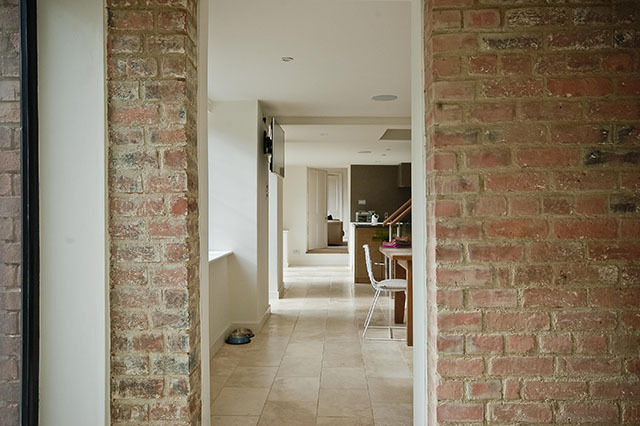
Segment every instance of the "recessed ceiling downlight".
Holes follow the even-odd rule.
[[[284,56],[280,59],[283,60],[281,61],[286,63],[294,61],[294,58],[290,56]]]
[[[393,101],[398,99],[398,96],[389,94],[379,94],[381,95],[376,95],[372,97],[372,100],[377,101]]]

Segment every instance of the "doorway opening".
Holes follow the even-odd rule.
[[[234,252],[227,259],[227,329],[240,324],[252,326],[257,335],[247,347],[223,346],[212,349],[212,421],[217,425],[241,416],[248,421],[272,421],[284,412],[306,421],[320,422],[338,418],[393,419],[397,425],[421,420],[427,404],[414,394],[424,393],[424,350],[398,342],[371,342],[362,339],[363,324],[375,293],[370,283],[356,283],[353,274],[356,253],[363,251],[354,229],[374,226],[414,195],[416,208],[424,210],[424,182],[415,188],[401,187],[398,175],[403,164],[417,161],[409,181],[424,180],[424,160],[424,125],[419,100],[412,98],[412,93],[420,93],[422,64],[412,60],[412,53],[421,56],[422,25],[413,16],[423,8],[420,2],[308,2],[285,4],[268,1],[251,7],[228,0],[212,1],[210,48],[210,141],[210,198],[220,201],[211,205],[209,248]],[[353,166],[374,166],[394,168],[393,186],[404,193],[389,208],[373,205],[375,196],[354,195]],[[268,175],[268,159],[262,155],[262,134],[273,116],[285,131],[285,179]],[[267,270],[261,263],[277,238],[276,247],[282,254],[284,292],[271,269],[280,260],[269,252]],[[375,182],[382,168],[361,186],[377,189],[383,202],[393,198]],[[373,320],[386,322],[393,303],[382,302]],[[382,139],[389,130],[412,131],[410,139]],[[241,307],[236,306],[238,286],[253,294]],[[418,253],[424,252],[424,231],[412,232]],[[235,402],[239,395],[250,395],[251,402],[240,407]],[[384,402],[381,398],[395,388],[397,400]],[[422,378],[414,379],[416,351]],[[388,239],[388,228],[375,240],[379,245]],[[246,272],[241,266],[252,262],[256,274]],[[261,272],[277,283],[266,286]],[[266,29],[259,22],[280,22]],[[339,400],[331,396],[337,393],[350,396]],[[417,324],[416,333],[424,333],[424,325]],[[330,22],[335,34],[326,33]],[[228,113],[235,108],[243,117]],[[220,184],[224,197],[215,191]],[[318,250],[341,250],[337,254]],[[420,213],[413,220],[425,219]]]

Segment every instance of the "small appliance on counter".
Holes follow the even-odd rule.
[[[371,216],[371,223],[372,225],[376,225],[378,224],[379,216],[378,214],[374,213]]]

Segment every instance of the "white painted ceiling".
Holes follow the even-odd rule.
[[[285,161],[289,164],[303,165],[315,167],[346,167],[351,164],[396,164],[411,161],[410,142],[404,141],[388,141],[382,142],[378,140],[387,128],[406,128],[410,126],[396,125],[389,126],[383,125],[282,125],[285,132]],[[363,153],[359,151],[372,151],[369,153]]]
[[[292,0],[212,0],[211,25],[209,32],[209,96],[213,101],[259,99],[267,113],[279,117],[410,117],[410,3],[406,1]],[[288,162],[328,167],[337,166],[336,159],[346,164],[362,159],[363,155],[353,156],[357,151],[372,150],[368,163],[382,162],[391,164],[410,160],[409,143],[390,142],[385,144],[377,141],[386,128],[403,126],[294,124],[285,126]],[[371,97],[378,94],[395,94],[399,99],[391,102],[374,102]],[[293,62],[285,63],[280,59],[284,56],[295,57]],[[335,161],[330,164],[318,164],[331,158]],[[320,133],[329,133],[321,138]]]

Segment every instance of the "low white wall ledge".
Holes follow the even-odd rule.
[[[211,262],[225,257],[230,255],[234,252],[230,250],[217,250],[215,251],[209,251],[208,254],[208,261]]]

